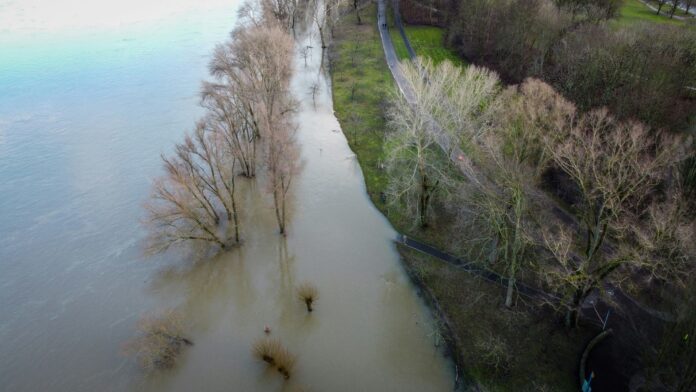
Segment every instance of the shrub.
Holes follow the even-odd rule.
[[[317,287],[313,284],[308,282],[305,282],[298,286],[297,291],[298,296],[300,300],[301,300],[305,303],[308,312],[312,312],[313,310],[312,306],[318,297],[318,291]]]
[[[193,344],[191,340],[183,336],[183,330],[180,313],[172,310],[168,310],[158,315],[146,315],[139,321],[138,326],[139,336],[126,343],[125,348],[126,353],[135,355],[139,364],[144,370],[149,371],[168,369],[174,366],[184,346],[189,346]]]

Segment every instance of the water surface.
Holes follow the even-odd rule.
[[[225,39],[234,22],[237,3],[217,0],[202,6],[190,1],[124,3],[123,7],[98,1],[82,11],[68,0],[44,9],[45,1],[0,1],[0,63],[0,345],[0,385],[7,391],[181,390],[237,391],[274,390],[299,386],[315,391],[447,390],[452,387],[449,366],[433,345],[431,320],[406,279],[391,240],[395,233],[367,199],[361,173],[332,112],[328,84],[319,67],[318,43],[307,68],[297,60],[293,91],[302,104],[298,119],[304,169],[292,193],[293,212],[287,240],[277,236],[271,203],[260,184],[242,183],[244,247],[197,264],[183,251],[150,258],[143,257],[142,203],[147,199],[151,179],[161,173],[159,154],[168,152],[201,114],[197,93],[213,45]],[[150,378],[143,375],[131,358],[121,355],[120,345],[134,335],[138,318],[145,312],[175,306],[185,314],[190,336],[195,342],[174,370]],[[266,325],[298,356],[297,374],[286,384],[251,358],[250,347]],[[308,279],[321,290],[315,313],[308,316],[293,294],[293,286]],[[315,82],[321,87],[315,110],[308,91]],[[317,38],[300,36],[301,46]]]

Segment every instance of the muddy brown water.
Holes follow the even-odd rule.
[[[45,31],[31,24],[0,32],[5,54],[0,65],[0,202],[0,388],[4,391],[97,391],[111,390],[174,391],[263,391],[305,389],[315,391],[451,391],[453,380],[451,365],[434,345],[437,334],[432,320],[406,277],[392,242],[395,232],[367,198],[360,168],[333,114],[329,83],[320,67],[321,51],[315,32],[298,35],[298,47],[309,44],[314,46],[306,68],[303,60],[294,59],[293,93],[301,103],[298,134],[304,166],[291,194],[292,215],[287,239],[277,235],[272,205],[261,184],[242,180],[244,246],[208,260],[194,261],[183,250],[152,258],[143,257],[142,204],[148,196],[150,180],[161,172],[158,155],[169,150],[201,113],[196,96],[212,47],[226,37],[234,22],[236,4],[218,0],[201,8],[196,2],[178,1],[163,15],[155,14],[102,29],[83,34],[78,31]],[[189,337],[196,343],[183,354],[176,369],[151,376],[144,375],[132,359],[121,354],[120,345],[135,334],[137,319],[147,312],[176,306],[184,315]],[[253,359],[250,351],[254,340],[262,336],[265,324],[297,357],[296,372],[288,383]],[[321,294],[313,313],[308,315],[294,293],[294,286],[303,281],[315,282]],[[30,0],[25,4],[0,1],[0,13],[24,15],[34,12],[50,21],[51,12],[40,13]],[[320,88],[314,107],[309,89],[316,83]]]

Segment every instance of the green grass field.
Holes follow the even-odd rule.
[[[664,6],[660,15],[638,0],[626,0],[620,11],[620,16],[613,22],[617,27],[626,26],[634,23],[643,22],[663,23],[681,26],[686,26],[686,21],[675,19],[670,19],[667,15],[668,5]],[[677,11],[680,17],[682,12]]]
[[[439,63],[447,59],[457,65],[464,65],[463,60],[453,51],[445,47],[444,42],[444,29],[433,26],[423,26],[405,25],[406,34],[409,39],[414,50],[418,56],[423,56],[432,59],[435,63]],[[390,33],[398,57],[402,60],[408,58],[408,52],[401,36],[397,28],[390,26]]]

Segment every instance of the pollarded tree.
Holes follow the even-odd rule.
[[[585,229],[584,246],[579,255],[574,254],[575,235],[560,229],[555,235],[547,232],[546,244],[559,268],[547,270],[548,283],[566,296],[567,312],[567,325],[572,326],[577,324],[580,308],[589,294],[596,289],[602,289],[604,285],[619,268],[639,264],[640,260],[619,248],[611,252],[601,250],[607,236],[611,231],[617,238],[626,235],[626,228],[623,224],[629,217],[640,213],[645,199],[655,190],[655,186],[663,180],[668,171],[680,158],[679,150],[680,146],[676,138],[634,122],[618,122],[602,108],[586,114],[560,138],[556,137],[545,137],[545,147],[553,162],[573,180],[581,201],[575,207]]]

